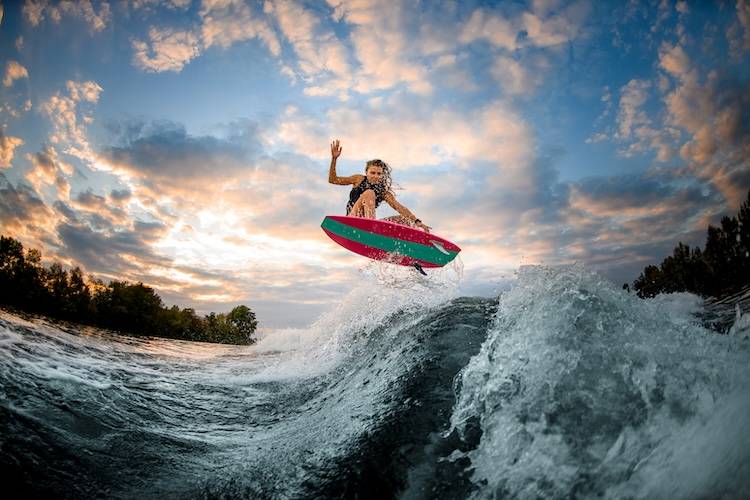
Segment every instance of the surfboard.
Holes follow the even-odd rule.
[[[432,268],[441,267],[452,261],[461,250],[457,245],[437,235],[389,221],[356,217],[331,215],[325,217],[321,225],[324,232],[334,241],[348,250],[372,259],[390,262],[395,264],[414,267],[424,274],[423,268]]]

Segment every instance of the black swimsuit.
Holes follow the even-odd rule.
[[[366,178],[350,191],[350,198],[346,208],[346,213],[348,216],[352,208],[358,199],[367,189],[371,189],[375,192],[376,198],[375,204],[376,208],[385,199],[386,189],[382,183],[372,184]]]

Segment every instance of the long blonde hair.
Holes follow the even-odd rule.
[[[390,166],[385,162],[379,159],[374,159],[366,162],[365,174],[370,166],[375,166],[383,168],[383,176],[381,182],[385,188],[385,192],[391,192],[392,188],[392,170]]]

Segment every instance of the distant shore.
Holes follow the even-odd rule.
[[[166,307],[154,289],[140,282],[112,281],[107,284],[90,276],[86,280],[79,266],[67,271],[57,262],[47,268],[41,265],[42,255],[38,249],[24,249],[20,241],[0,235],[0,307],[60,320],[97,327],[138,336],[152,336],[193,341],[247,345],[255,342],[252,336],[258,326],[254,311],[244,305],[238,305],[228,313],[212,313],[199,317],[192,308]]]

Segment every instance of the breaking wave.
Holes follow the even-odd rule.
[[[155,497],[286,498],[333,497],[385,498],[566,498],[571,497],[690,498],[750,496],[750,322],[741,310],[720,326],[705,319],[712,307],[693,295],[679,294],[642,301],[582,267],[522,267],[510,290],[495,298],[459,297],[460,262],[425,278],[408,269],[373,264],[362,270],[362,283],[309,327],[268,332],[253,346],[221,346],[116,334],[0,312],[0,464],[21,493],[73,498],[104,496],[114,498]]]

